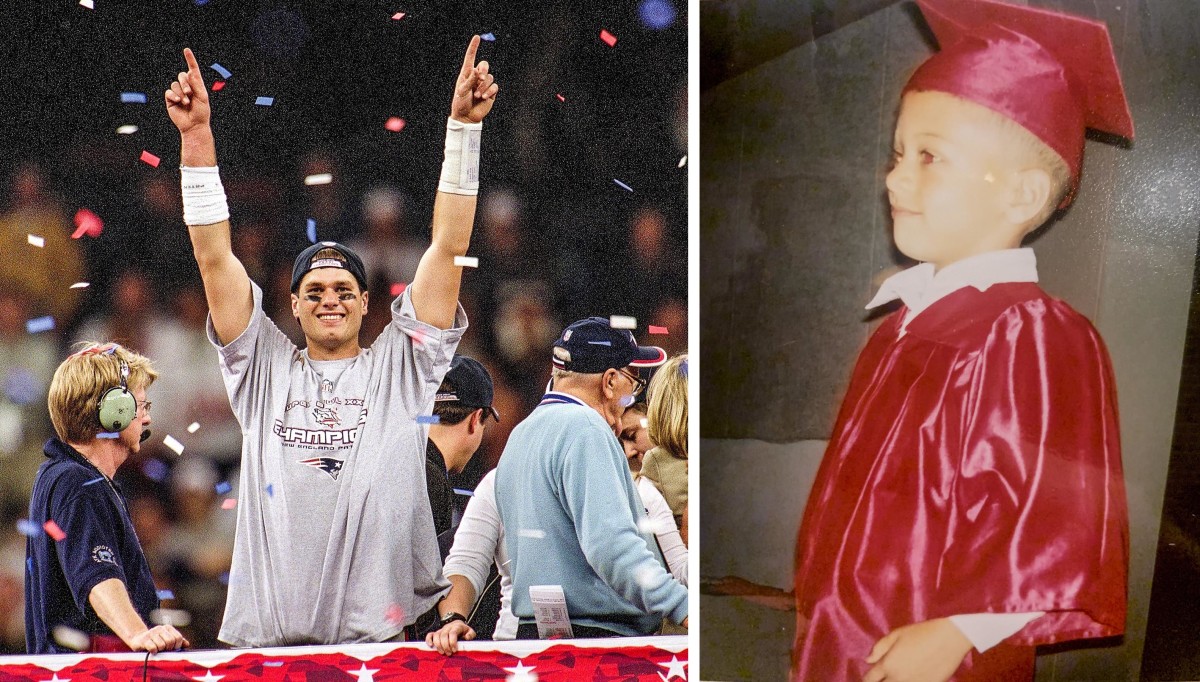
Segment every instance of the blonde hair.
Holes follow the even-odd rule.
[[[1060,204],[1071,189],[1071,175],[1067,164],[1061,155],[1027,129],[1011,119],[989,109],[983,109],[996,120],[1004,136],[1013,143],[1013,148],[1024,162],[1044,171],[1049,175],[1051,182],[1050,192],[1046,204],[1031,222],[1029,229],[1033,230],[1041,226],[1057,211]]]
[[[688,356],[684,353],[671,358],[658,369],[649,383],[647,416],[648,422],[648,434],[651,441],[666,451],[670,455],[679,459],[687,459],[688,408],[687,377],[686,369]]]
[[[126,385],[130,391],[148,388],[158,376],[148,358],[114,343],[84,342],[76,345],[80,348],[60,364],[54,373],[48,392],[48,409],[58,439],[68,443],[88,443],[101,431],[98,412],[100,398],[108,389],[121,386],[122,375],[121,360],[127,365],[129,372]]]

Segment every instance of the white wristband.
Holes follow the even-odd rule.
[[[464,123],[448,118],[444,161],[438,191],[466,195],[477,195],[479,183],[479,164],[482,122],[474,123]]]
[[[225,193],[218,172],[218,167],[191,167],[181,166],[181,186],[183,205],[183,217],[186,225],[209,225],[229,220],[229,212]]]

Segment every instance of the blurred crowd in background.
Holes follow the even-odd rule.
[[[131,3],[105,16],[77,7],[0,9],[0,85],[15,85],[31,69],[59,75],[58,84],[79,84],[95,68],[85,96],[68,86],[56,105],[30,106],[51,88],[5,104],[0,154],[0,519],[0,652],[23,652],[24,537],[17,531],[51,427],[45,395],[53,371],[75,340],[118,341],[152,358],[161,377],[150,389],[154,435],[117,475],[166,606],[191,614],[186,633],[194,647],[213,647],[223,608],[236,512],[223,500],[236,498],[241,434],[226,397],[215,351],[205,337],[206,303],[181,213],[177,139],[172,139],[160,94],[182,65],[178,50],[189,44],[208,65],[214,52],[233,74],[213,97],[213,123],[232,216],[234,251],[264,290],[267,314],[299,344],[304,340],[289,308],[292,259],[310,240],[310,220],[317,238],[345,241],[365,259],[373,301],[390,300],[410,279],[427,244],[450,87],[471,32],[493,32],[480,57],[491,60],[502,90],[484,132],[480,199],[470,253],[480,264],[464,274],[461,300],[471,325],[458,351],[481,360],[492,373],[501,423],[488,428],[482,449],[453,483],[468,490],[495,465],[510,430],[534,408],[550,377],[550,346],[566,324],[589,315],[633,315],[638,342],[684,353],[687,335],[686,5],[662,0],[544,8],[485,8],[481,2],[440,3],[437,9],[414,7],[399,21],[385,4],[337,17],[313,2],[269,3],[252,9],[214,2]],[[364,321],[361,343],[368,346],[388,321],[388,306],[375,303]],[[81,208],[98,215],[104,229],[74,237]],[[66,55],[34,46],[49,31],[70,47]],[[103,43],[116,52],[73,61],[71,52]],[[143,49],[127,49],[138,9],[156,14],[137,18]],[[125,90],[144,91],[148,102],[117,104]],[[245,103],[268,90],[277,98],[270,108]],[[137,159],[143,148],[163,159],[156,168]],[[329,173],[328,184],[306,185],[305,177]],[[405,120],[400,131],[384,128],[393,115]],[[618,36],[615,46],[599,39],[601,28]],[[183,445],[181,453],[163,442],[166,435]]]

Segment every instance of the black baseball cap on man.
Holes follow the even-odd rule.
[[[291,291],[295,294],[304,275],[314,269],[330,267],[348,270],[355,277],[362,291],[367,291],[367,283],[364,264],[359,256],[350,248],[337,242],[327,241],[315,243],[300,253],[296,258],[294,264],[291,283]]]
[[[488,410],[498,423],[501,417],[492,404],[493,400],[493,383],[489,373],[483,365],[471,357],[456,354],[452,360],[451,365],[435,398],[435,402],[455,402],[469,408],[480,408]]]
[[[628,366],[641,367],[656,367],[666,362],[667,354],[662,348],[655,346],[639,346],[630,330],[612,328],[609,319],[599,317],[590,317],[569,325],[555,343],[553,351],[553,363],[555,367],[574,372],[589,374],[601,373],[609,369],[621,369]]]

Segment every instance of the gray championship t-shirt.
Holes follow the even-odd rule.
[[[247,329],[227,346],[220,346],[209,318],[208,337],[218,349],[228,397],[244,432],[235,546],[220,641],[243,647],[383,641],[394,636],[433,605],[450,584],[441,576],[440,556],[426,492],[424,455],[428,427],[416,418],[431,413],[434,398],[468,322],[460,305],[453,329],[441,330],[416,320],[409,290],[392,302],[392,321],[371,347],[352,359],[313,362],[262,311],[262,290],[252,282],[254,310]]]

